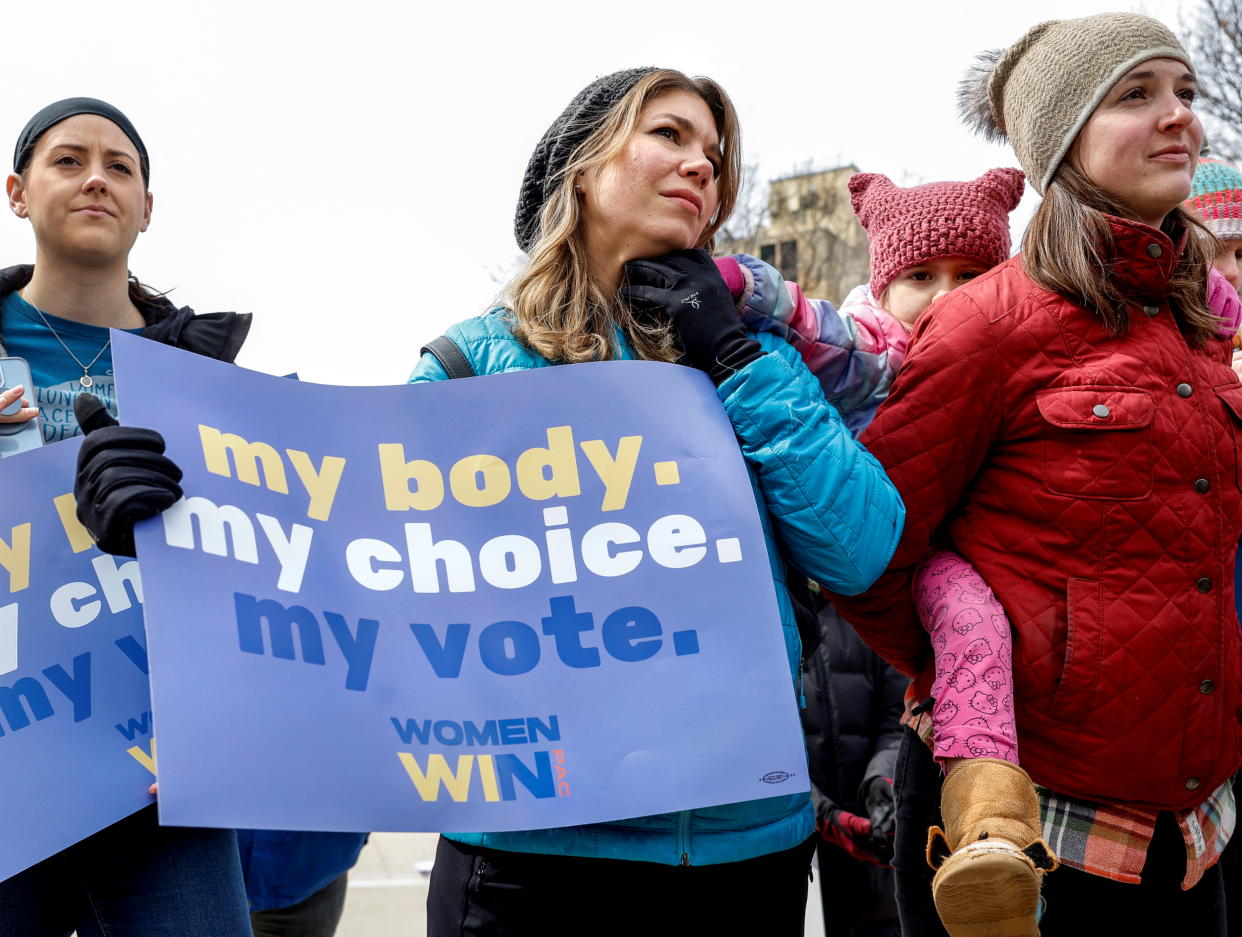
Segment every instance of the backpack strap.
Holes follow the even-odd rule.
[[[453,379],[477,376],[473,367],[468,359],[454,340],[445,335],[441,335],[427,343],[424,347],[420,349],[420,353],[429,353],[441,364],[449,379]]]

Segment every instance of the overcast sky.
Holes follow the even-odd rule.
[[[520,256],[512,237],[512,214],[520,179],[533,145],[573,95],[595,76],[635,65],[663,65],[714,78],[731,94],[741,116],[745,152],[771,178],[801,166],[852,164],[906,182],[973,178],[992,166],[1017,165],[1009,148],[972,138],[955,118],[955,84],[978,52],[1010,44],[1036,22],[1126,7],[1095,0],[908,2],[701,3],[631,0],[618,4],[567,2],[277,3],[251,2],[90,4],[76,2],[28,3],[10,12],[5,32],[0,120],[5,168],[21,126],[43,104],[76,94],[105,98],[130,115],[151,152],[154,216],[130,259],[135,274],[196,310],[252,311],[256,322],[240,364],[328,384],[403,383],[423,342],[487,306]],[[8,214],[0,223],[0,263],[33,260],[29,225]],[[1172,0],[1148,0],[1143,9],[1178,27],[1178,5]],[[1035,199],[1029,189],[1017,216],[1028,217]]]

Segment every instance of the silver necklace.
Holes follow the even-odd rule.
[[[42,310],[30,301],[26,296],[22,297],[37,313],[47,328],[78,367],[82,369],[82,376],[78,379],[81,386],[85,389],[91,388],[95,382],[89,375],[89,370],[109,348],[111,343],[110,336],[103,346],[90,362],[84,365],[55,330]]]

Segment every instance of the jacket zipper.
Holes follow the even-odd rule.
[[[689,830],[691,811],[682,811],[679,816],[678,825],[678,844],[680,852],[680,865],[684,867],[691,865],[688,854],[688,846]]]

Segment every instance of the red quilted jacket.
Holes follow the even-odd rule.
[[[1239,694],[1242,641],[1234,605],[1233,566],[1242,523],[1242,386],[1228,365],[1228,343],[1214,339],[1206,349],[1192,349],[1178,330],[1164,294],[1178,251],[1166,235],[1145,225],[1115,219],[1115,278],[1134,303],[1129,333],[1114,339],[1094,314],[1033,284],[1016,257],[945,297],[920,322],[891,394],[862,438],[895,482],[908,508],[905,533],[890,568],[865,595],[833,599],[877,652],[929,689],[931,648],[914,610],[911,573],[934,541],[949,542],[981,571],[1010,615],[1014,631],[1015,711],[1022,763],[1038,783],[1075,797],[1181,810],[1200,803],[1242,763]]]

